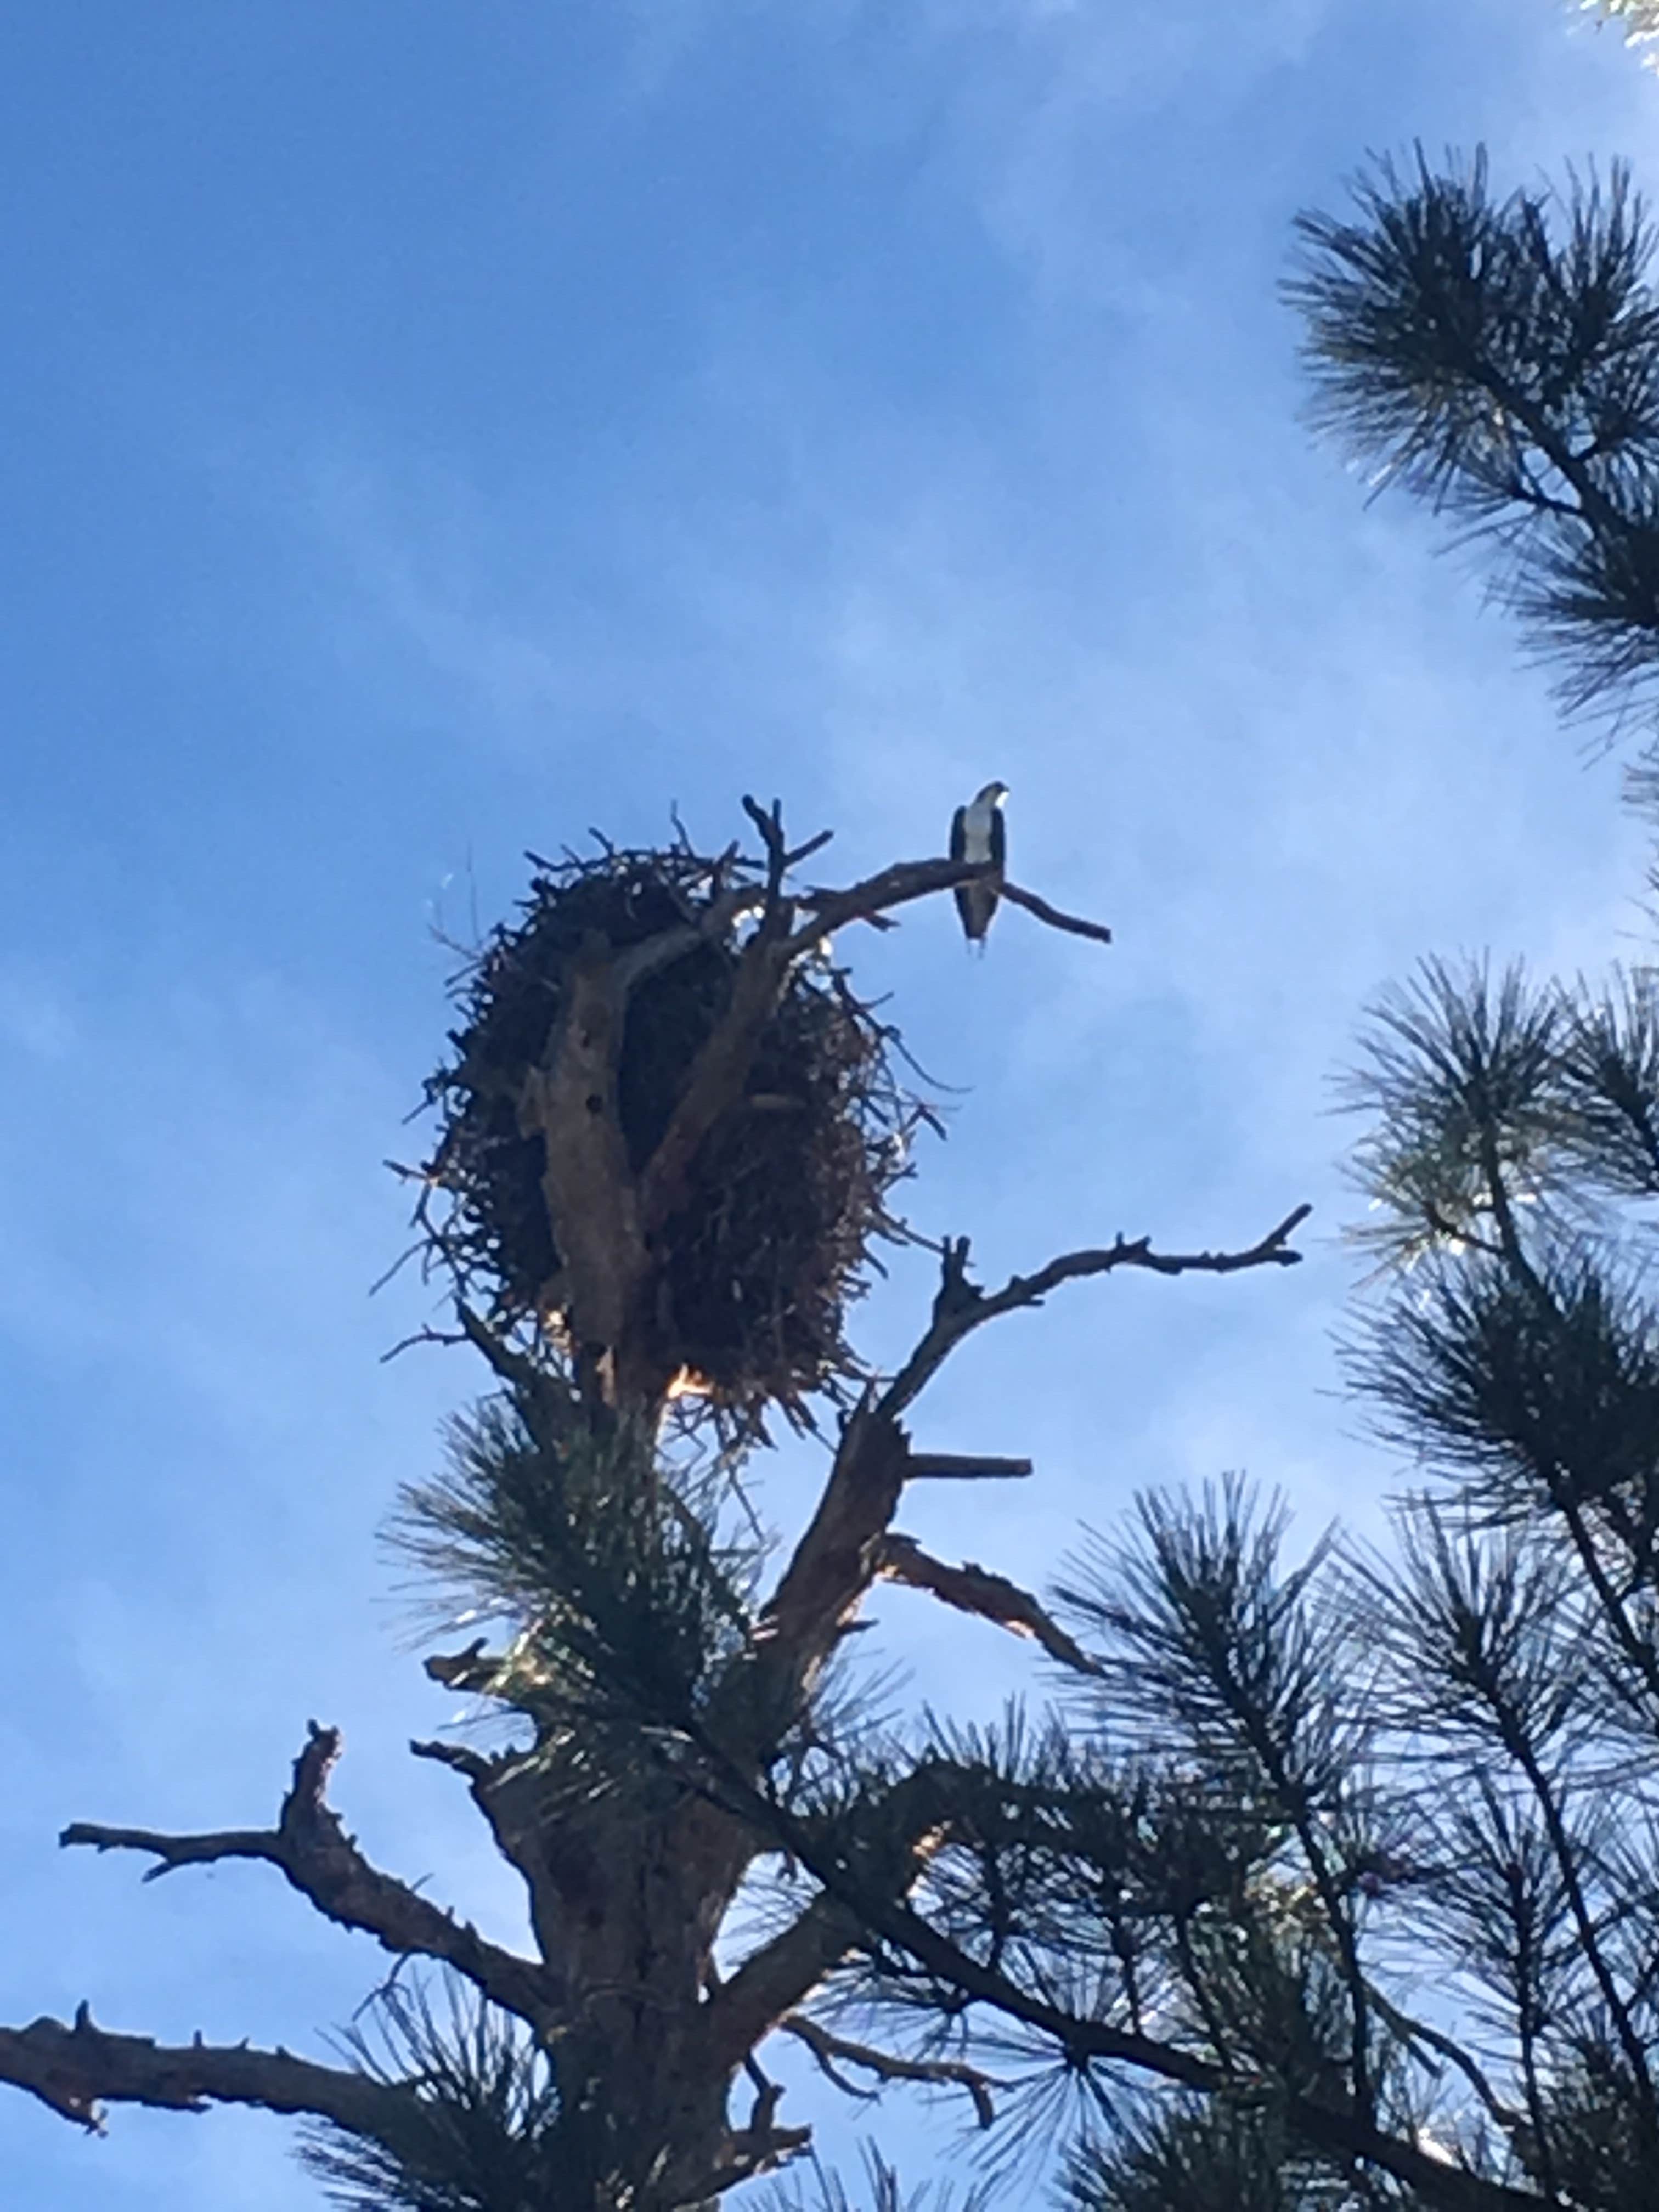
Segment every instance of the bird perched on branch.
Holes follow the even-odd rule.
[[[998,905],[1006,855],[1006,830],[1001,811],[1009,787],[997,780],[983,786],[970,803],[957,809],[952,821],[950,854],[953,861],[990,862],[994,872],[981,878],[957,885],[954,896],[967,939],[982,951],[986,935]]]

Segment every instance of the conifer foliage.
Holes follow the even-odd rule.
[[[1626,167],[1570,180],[1565,188],[1492,192],[1485,154],[1435,169],[1419,148],[1412,163],[1376,162],[1358,181],[1347,219],[1316,213],[1300,217],[1301,267],[1286,289],[1304,319],[1317,425],[1338,437],[1376,476],[1418,493],[1488,544],[1493,588],[1518,611],[1534,649],[1556,665],[1567,707],[1619,712],[1645,690],[1659,659],[1659,307],[1649,281],[1654,231]]]

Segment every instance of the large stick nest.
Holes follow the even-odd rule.
[[[804,1423],[811,1394],[847,1384],[862,1371],[843,1334],[846,1307],[867,1287],[875,1238],[902,1233],[887,1196],[905,1173],[915,1127],[937,1118],[896,1079],[896,1034],[857,999],[826,951],[795,964],[757,1050],[741,1092],[706,1136],[693,1162],[685,1202],[654,1240],[653,1351],[728,1437],[753,1432],[768,1403]],[[596,858],[539,860],[519,920],[493,931],[451,984],[460,1013],[448,1057],[423,1086],[441,1125],[416,1216],[435,1255],[503,1326],[527,1325],[558,1342],[559,1243],[544,1193],[544,1139],[520,1125],[526,1080],[561,1036],[568,963],[600,939],[617,951],[702,920],[721,895],[762,877],[758,864],[697,855],[684,840],[667,849],[604,849]],[[629,1165],[637,1177],[665,1133],[696,1056],[726,1011],[750,919],[715,934],[637,984],[629,1000],[618,1060],[617,1110]]]

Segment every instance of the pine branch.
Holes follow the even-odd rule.
[[[1555,191],[1524,188],[1499,201],[1490,192],[1485,151],[1434,172],[1419,149],[1408,172],[1381,161],[1356,184],[1357,222],[1311,213],[1297,218],[1303,261],[1285,295],[1307,317],[1305,354],[1316,386],[1313,419],[1435,507],[1462,513],[1500,548],[1499,593],[1522,616],[1540,650],[1567,662],[1563,692],[1569,709],[1583,709],[1650,676],[1659,656],[1659,515],[1654,506],[1653,459],[1659,440],[1659,306],[1648,277],[1655,238],[1626,164]]]
[[[325,1800],[326,1784],[343,1748],[340,1731],[312,1724],[275,1829],[179,1835],[85,1823],[70,1824],[59,1837],[63,1846],[139,1851],[156,1859],[143,1878],[149,1881],[185,1866],[246,1858],[271,1864],[323,1915],[345,1928],[367,1932],[394,1954],[432,1957],[451,1966],[493,2002],[540,2029],[554,2026],[542,1972],[536,1964],[485,1941],[470,1923],[463,1923],[367,1862]]]
[[[826,1892],[821,1892],[786,1928],[745,1958],[712,1992],[707,2008],[707,2035],[709,2047],[727,2067],[743,2063],[855,1948],[860,1931],[858,1917]]]
[[[740,1804],[758,1826],[770,1826],[783,1847],[823,1884],[825,1897],[837,1899],[866,1930],[913,1957],[934,1981],[1051,2039],[1074,2068],[1094,2061],[1125,2065],[1163,2081],[1226,2100],[1270,2103],[1281,2112],[1290,2131],[1311,2150],[1348,2165],[1363,2162],[1416,2190],[1431,2212],[1547,2212],[1544,2198],[1486,2179],[1420,2149],[1415,2142],[1388,2132],[1352,2106],[1322,2102],[1263,2074],[1240,2074],[1166,2041],[1073,2012],[1018,1984],[1002,1967],[981,1961],[938,1930],[908,1903],[871,1881],[795,1815],[755,1788],[727,1764],[720,1781],[734,1806]]]
[[[852,1953],[868,1928],[860,1903],[853,1905],[825,1887],[781,1932],[752,1951],[713,1992],[708,2008],[709,2044],[728,2067],[741,2063],[818,1989],[826,1978]],[[861,1802],[864,1836],[874,1839],[862,1863],[862,1881],[868,1892],[889,1898],[905,1896],[949,1838],[952,1814],[951,1784],[957,1771],[940,1760],[918,1766]],[[744,1811],[758,1810],[761,1834],[772,1830],[771,1802],[744,1776],[736,1784]],[[738,1771],[716,1746],[703,1744],[721,1777]],[[798,1856],[793,1837],[805,1829],[790,1815],[783,1847]],[[708,1795],[731,1812],[718,1781]]]
[[[882,1539],[878,1555],[877,1577],[926,1590],[957,1609],[991,1620],[1017,1634],[1034,1639],[1057,1662],[1082,1674],[1098,1674],[1103,1669],[1042,1608],[1035,1597],[1009,1579],[969,1561],[954,1567],[931,1557],[915,1539],[893,1531]]]
[[[311,2116],[391,2146],[401,2140],[418,2110],[414,2091],[377,2081],[364,2073],[325,2067],[278,2050],[209,2045],[198,2039],[187,2047],[165,2047],[149,2039],[97,2028],[83,2002],[71,2027],[46,2017],[22,2029],[0,2029],[0,2079],[30,2092],[56,2112],[93,2131],[102,2132],[106,2101],[200,2113],[214,2103],[237,2103],[283,2114]]]

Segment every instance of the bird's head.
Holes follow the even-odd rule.
[[[981,787],[977,795],[976,803],[997,806],[1002,805],[1009,793],[1009,786],[1000,781],[993,781]]]

